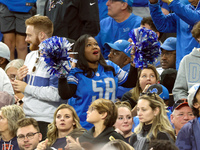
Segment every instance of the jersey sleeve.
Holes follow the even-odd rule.
[[[119,66],[112,62],[108,60],[107,59],[107,64],[113,67],[115,71],[115,73],[118,79],[118,85],[122,85],[127,79],[128,75],[128,73],[120,68]]]
[[[73,84],[78,85],[79,80],[78,79],[76,75],[77,71],[77,69],[75,68],[71,70],[71,73],[70,71],[68,78],[67,76],[67,80],[68,84]]]

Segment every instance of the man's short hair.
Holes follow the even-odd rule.
[[[39,133],[40,131],[38,124],[36,120],[32,118],[24,118],[22,119],[17,122],[17,125],[18,129],[24,127],[31,125],[33,125],[34,129],[35,128]]]
[[[160,40],[163,34],[162,32],[158,31],[154,23],[153,22],[152,18],[150,17],[144,17],[141,22],[141,26],[142,25],[148,24],[154,32],[159,32],[160,33],[159,40]]]
[[[199,22],[195,24],[191,32],[193,37],[197,40],[197,38],[200,38],[200,20]]]
[[[40,32],[42,31],[43,32],[49,37],[51,37],[53,34],[53,24],[51,20],[46,16],[42,16],[36,15],[31,17],[25,21],[26,26],[30,25],[34,26],[34,28]]]

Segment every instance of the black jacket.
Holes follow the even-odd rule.
[[[96,0],[54,0],[54,3],[50,4],[50,0],[47,0],[46,3],[45,10],[44,14],[50,18],[54,25],[54,31],[53,36],[66,37],[75,40],[77,40],[81,35],[85,34],[89,34],[93,36],[97,35],[100,29],[99,18],[98,5],[98,1]]]
[[[81,143],[86,142],[90,143],[94,145],[104,144],[110,141],[110,139],[109,139],[111,136],[115,138],[116,139],[120,139],[124,141],[125,140],[122,135],[116,132],[113,127],[109,127],[105,128],[103,132],[99,135],[97,137],[93,137],[94,130],[94,126],[93,128],[83,133],[83,135],[79,137],[79,142]]]

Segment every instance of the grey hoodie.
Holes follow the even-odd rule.
[[[190,54],[187,55],[181,60],[177,76],[174,86],[173,91],[172,91],[174,96],[174,100],[176,101],[183,98],[187,98],[188,92],[189,89],[195,84],[200,83],[200,49],[195,47]]]

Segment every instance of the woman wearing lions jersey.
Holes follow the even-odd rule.
[[[121,85],[125,87],[133,87],[136,85],[137,73],[137,69],[131,66],[129,74],[121,69],[119,66],[110,61],[105,61],[99,47],[97,42],[92,36],[88,35],[82,35],[76,42],[74,47],[74,51],[79,53],[75,55],[75,59],[77,59],[76,68],[72,69],[66,80],[66,78],[59,78],[59,94],[62,99],[69,99],[68,102],[70,105],[74,107],[80,119],[81,126],[89,130],[93,125],[86,122],[86,118],[87,114],[86,113],[91,102],[97,99],[102,98],[110,100],[115,101],[117,89],[118,85]]]

